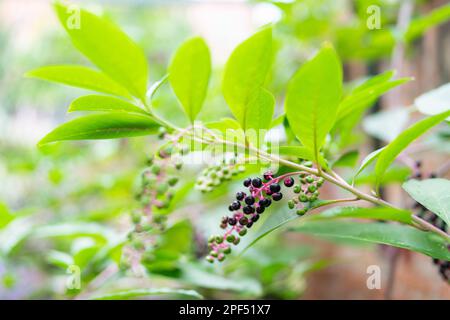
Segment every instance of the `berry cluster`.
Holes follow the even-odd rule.
[[[318,189],[324,182],[322,178],[317,178],[304,172],[296,172],[288,173],[276,178],[271,171],[264,173],[262,180],[260,177],[244,179],[243,185],[248,188],[247,192],[241,191],[237,193],[234,201],[230,204],[228,208],[232,215],[223,217],[221,221],[220,227],[226,230],[223,235],[215,235],[211,236],[208,243],[210,252],[206,260],[212,263],[216,260],[223,261],[227,254],[231,253],[231,244],[237,245],[240,241],[240,237],[244,236],[251,227],[259,220],[260,216],[272,203],[272,201],[280,201],[283,197],[281,190],[281,184],[288,188],[293,187],[294,193],[299,194],[288,202],[288,206],[292,209],[296,208],[299,215],[303,215],[308,209],[307,203],[317,200],[319,195]],[[296,184],[293,176],[299,175],[299,183]]]
[[[165,230],[166,216],[160,213],[160,210],[168,208],[174,195],[173,189],[178,181],[178,177],[169,173],[181,169],[180,163],[171,161],[169,152],[164,149],[164,151],[160,150],[158,157],[150,157],[147,162],[147,168],[141,173],[141,181],[136,197],[140,204],[140,207],[131,212],[131,219],[135,228],[127,235],[131,245],[124,249],[121,263],[124,268],[130,267],[136,271],[145,252],[152,248],[155,242],[154,236]]]
[[[237,175],[245,171],[245,166],[241,165],[237,163],[236,159],[233,158],[228,160],[225,159],[219,163],[215,165],[210,166],[204,169],[201,174],[198,178],[196,182],[196,188],[202,192],[211,192],[215,187],[219,186],[223,182],[231,180],[232,177]]]
[[[443,231],[448,233],[448,225],[438,216],[419,203],[414,201],[413,209],[417,212],[416,215],[421,218]],[[433,262],[438,268],[440,274],[442,278],[446,281],[450,281],[450,261],[447,261],[434,258]],[[423,174],[421,169],[422,165],[420,161],[417,161],[413,169],[414,171],[412,178],[417,179],[423,178]],[[428,178],[436,178],[436,174],[431,173]],[[450,244],[447,249],[450,251]]]

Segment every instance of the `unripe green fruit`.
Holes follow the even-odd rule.
[[[228,254],[230,254],[232,250],[231,251],[231,247],[227,247],[223,249],[223,253]]]
[[[288,205],[289,209],[293,209],[295,206],[295,204],[293,200],[289,200],[288,203]]]
[[[171,186],[175,186],[179,180],[179,178],[177,177],[172,177],[168,180],[168,184]]]
[[[306,182],[311,183],[315,182],[314,181],[314,177],[310,175],[311,176],[307,176],[306,178]]]
[[[309,192],[314,193],[317,189],[315,185],[309,185],[308,190]]]
[[[295,185],[293,189],[293,192],[298,194],[298,193],[302,192],[300,191],[302,190],[300,185]]]
[[[151,170],[153,174],[158,175],[160,173],[161,169],[159,165],[155,164],[153,166],[152,164]]]
[[[209,254],[211,255],[209,256],[216,257],[218,256],[218,252],[216,251],[211,251]]]
[[[214,257],[210,256],[208,256],[205,258],[206,260],[207,261],[210,263],[214,263]]]
[[[233,242],[234,245],[238,245],[240,242],[240,238],[238,237],[236,237]]]
[[[317,181],[317,184],[319,187],[322,186],[325,181],[324,178],[320,177],[319,177]]]
[[[137,224],[140,223],[142,215],[139,212],[135,211],[133,212],[132,213],[132,218],[131,216],[133,224]]]
[[[161,195],[167,192],[169,188],[169,185],[166,183],[162,183],[158,185],[157,190],[157,194],[160,195]]]
[[[240,236],[245,236],[247,233],[247,229],[242,229],[239,233]]]
[[[301,216],[305,214],[307,211],[307,209],[303,208],[304,209],[300,209],[296,211],[297,215]]]
[[[299,201],[303,202],[307,202],[308,201],[308,197],[304,194],[300,194],[298,198],[299,200]]]
[[[221,244],[223,241],[224,240],[223,237],[219,236],[216,236],[216,242],[217,244]]]
[[[225,255],[223,254],[219,254],[218,259],[217,257],[218,261],[222,262],[225,258]]]
[[[226,237],[226,241],[231,243],[232,242],[235,240],[235,236],[233,235],[229,235]]]

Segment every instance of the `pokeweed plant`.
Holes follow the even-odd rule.
[[[245,171],[246,164],[253,161],[263,173],[261,177],[248,177],[242,182],[246,190],[239,191],[229,205],[230,215],[223,217],[219,224],[225,233],[209,238],[209,252],[205,258],[210,262],[223,261],[243,235],[249,237],[247,247],[277,228],[297,217],[302,221],[292,231],[389,245],[423,253],[432,257],[439,266],[441,274],[448,279],[450,252],[450,237],[447,231],[450,215],[448,204],[448,180],[434,177],[420,181],[411,178],[403,187],[420,204],[412,208],[401,208],[383,199],[379,191],[390,168],[412,142],[450,117],[450,110],[444,109],[413,124],[383,148],[374,151],[366,157],[350,179],[344,179],[334,168],[347,161],[355,163],[351,154],[333,154],[332,142],[344,134],[352,115],[364,112],[382,94],[410,80],[409,78],[393,79],[394,71],[389,71],[371,78],[344,95],[341,62],[333,47],[327,43],[294,74],[287,87],[283,113],[274,119],[276,99],[265,86],[273,58],[271,25],[264,27],[236,47],[226,64],[222,84],[222,93],[234,118],[223,118],[206,124],[198,120],[207,92],[211,69],[211,56],[206,42],[200,37],[189,39],[178,48],[169,64],[167,77],[149,86],[149,68],[143,51],[114,23],[81,9],[80,28],[69,28],[70,15],[66,5],[55,3],[56,13],[76,48],[88,58],[96,68],[68,65],[43,67],[29,72],[28,76],[100,92],[73,100],[68,112],[93,112],[65,123],[53,130],[39,142],[39,146],[60,141],[90,139],[111,139],[150,135],[157,135],[164,140],[157,154],[151,157],[149,170],[143,173],[142,192],[138,195],[144,208],[132,215],[136,233],[132,237],[134,249],[142,253],[139,262],[151,260],[145,249],[148,238],[141,236],[144,231],[153,234],[155,229],[164,230],[164,219],[154,214],[154,208],[167,209],[175,196],[169,189],[176,184],[176,176],[166,176],[167,164],[175,160],[174,167],[180,171],[183,156],[190,152],[205,152],[225,147],[232,158],[207,167],[198,178],[197,187],[205,193]],[[191,124],[183,128],[160,116],[152,106],[152,97],[159,88],[168,82]],[[368,193],[354,186],[359,174],[373,165],[373,192]],[[320,198],[319,190],[326,183],[353,195],[348,198],[325,200]],[[291,138],[287,145],[278,146],[269,133],[276,126],[282,126]],[[361,201],[373,206],[344,206],[314,214],[314,209],[335,204]],[[276,201],[285,202],[291,213],[280,210],[271,214],[269,208]],[[343,219],[355,218],[389,222],[337,221]],[[266,217],[258,229],[250,231],[264,213]]]

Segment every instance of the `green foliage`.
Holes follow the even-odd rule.
[[[99,95],[90,95],[84,96],[78,98],[72,102],[67,112],[84,111],[109,112],[117,112],[136,113],[148,115],[146,111],[139,107],[129,102],[114,97]]]
[[[76,48],[81,52],[93,63],[106,74],[127,89],[133,95],[144,101],[146,96],[148,77],[148,67],[145,55],[141,49],[123,32],[115,25],[108,20],[97,16],[85,10],[81,10],[79,19],[80,23],[79,27],[71,25],[71,14],[67,7],[58,1],[55,5],[55,9],[61,23],[67,32]]]
[[[324,143],[327,135],[333,126],[335,121],[338,105],[342,95],[342,72],[340,62],[333,48],[326,44],[315,57],[301,67],[291,80],[286,97],[285,108],[286,113],[289,123],[295,134],[306,148],[308,148],[313,152],[316,163],[319,161],[319,152]]]
[[[39,78],[45,80],[61,83],[72,86],[120,96],[129,98],[129,94],[126,90],[103,73],[84,66],[67,66],[52,66],[42,67],[29,72],[25,75],[29,77]]]
[[[163,296],[167,295],[172,296],[177,296],[184,297],[192,299],[201,299],[203,298],[200,294],[193,290],[189,290],[166,288],[158,288],[156,289],[153,288],[149,289],[133,289],[114,292],[96,296],[93,297],[92,300],[122,300],[136,298],[142,298],[156,296]]]
[[[267,26],[243,42],[234,50],[226,64],[224,74],[222,85],[222,89],[225,99],[233,114],[240,124],[243,129],[266,129],[270,124],[272,118],[274,101],[272,96],[263,86],[267,77],[272,60],[272,28]],[[256,114],[259,114],[258,118],[264,115],[261,122],[250,118]]]
[[[146,135],[157,132],[159,126],[151,117],[134,113],[107,113],[103,114],[97,114],[80,117],[70,121],[58,127],[48,134],[39,142],[39,146],[58,141],[71,140],[96,139],[111,139],[140,136]]]
[[[371,243],[384,244],[416,251],[420,252],[435,258],[449,260],[450,254],[447,248],[445,241],[436,236],[426,232],[418,230],[408,226],[391,224],[330,221],[308,221],[293,229],[298,232],[311,234],[329,238],[356,240]]]
[[[415,180],[410,180],[402,185],[403,188],[412,198],[437,215],[445,221],[447,225],[450,225],[450,180],[444,179],[429,179],[421,181]]]
[[[376,177],[376,186],[379,185],[383,175],[388,167],[403,150],[408,147],[408,145],[431,128],[436,125],[443,121],[450,115],[450,111],[449,111],[427,118],[415,124],[407,129],[388,145],[387,145],[379,155],[377,161],[375,169]]]
[[[168,70],[170,83],[175,93],[188,116],[192,123],[200,111],[206,95],[211,69],[211,60],[209,50],[204,40],[199,37],[195,37],[184,42],[175,53]]]

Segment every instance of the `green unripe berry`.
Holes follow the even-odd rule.
[[[297,215],[301,216],[305,214],[307,211],[307,209],[305,208],[301,209],[300,209],[296,211]]]
[[[216,242],[217,244],[221,244],[223,241],[224,240],[223,237],[219,236],[216,236]]]
[[[314,181],[314,177],[310,175],[311,176],[307,176],[306,178],[306,182],[311,183],[315,182]]]
[[[238,245],[240,242],[240,238],[238,237],[236,237],[233,242],[234,245]]]
[[[137,224],[140,223],[142,215],[139,212],[135,211],[133,211],[131,216],[133,224]]]
[[[213,235],[208,238],[208,243],[212,243],[216,241],[216,236]]]
[[[239,233],[240,236],[245,236],[247,233],[247,229],[242,229]]]
[[[308,191],[312,193],[314,193],[317,189],[318,188],[314,185],[309,185],[308,187]]]
[[[231,243],[235,240],[235,236],[233,235],[229,235],[226,237],[226,241]]]
[[[229,247],[224,248],[223,251],[224,254],[230,254],[232,250],[231,251],[231,247],[227,246]]]
[[[302,194],[304,193],[300,194],[298,198],[300,202],[306,202],[308,201],[308,197],[304,194]]]
[[[206,260],[207,261],[210,263],[214,263],[214,257],[210,256],[208,256],[205,258]]]
[[[167,192],[169,188],[169,185],[166,183],[162,183],[158,185],[157,190],[157,194],[160,195],[161,195]]]
[[[223,254],[219,254],[217,259],[219,259],[217,260],[221,262],[225,259],[225,255]]]
[[[300,191],[302,190],[300,185],[295,185],[293,189],[293,192],[298,194],[298,193],[302,192]]]
[[[218,256],[218,252],[216,251],[210,251],[209,255],[213,257],[217,257]]]
[[[295,206],[295,204],[293,200],[289,200],[288,203],[288,205],[289,209],[293,209]]]
[[[322,186],[325,181],[324,178],[320,177],[319,177],[317,181],[317,184],[319,187]]]
[[[171,177],[168,181],[169,186],[175,186],[179,180],[179,178],[177,177]]]
[[[153,174],[158,175],[160,173],[161,169],[159,165],[155,164],[153,166],[152,164],[151,170]]]

